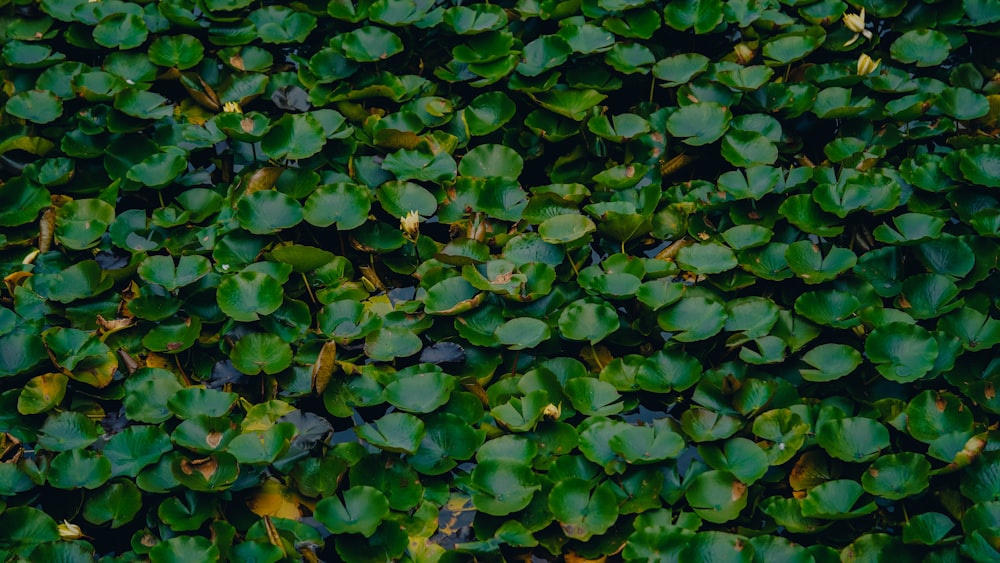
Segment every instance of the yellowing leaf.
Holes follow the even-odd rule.
[[[260,516],[270,516],[291,519],[299,519],[302,515],[299,507],[300,503],[298,495],[288,490],[279,481],[271,479],[265,482],[257,492],[247,499],[247,505],[250,510]]]
[[[327,386],[336,368],[336,344],[332,340],[325,343],[321,350],[313,367],[312,372],[312,387],[318,393],[323,393]]]

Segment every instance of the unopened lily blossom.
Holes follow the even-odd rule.
[[[859,14],[844,14],[843,19],[844,25],[855,34],[850,40],[844,43],[844,46],[848,46],[856,42],[862,35],[867,39],[872,39],[873,35],[871,31],[866,29],[865,14],[864,8],[862,8]]]
[[[859,57],[857,64],[857,76],[864,76],[872,73],[877,69],[882,59],[873,60],[868,54],[862,53]]]

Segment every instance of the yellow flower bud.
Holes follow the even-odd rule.
[[[872,32],[866,29],[865,14],[865,10],[862,8],[859,14],[851,14],[845,13],[842,19],[845,26],[851,31],[855,33],[852,39],[844,43],[844,47],[850,45],[857,41],[862,36],[870,40],[873,36]]]
[[[83,535],[81,528],[77,525],[71,523],[67,520],[64,520],[63,523],[58,525],[58,532],[61,539],[66,540],[75,540],[81,538]]]
[[[875,71],[881,62],[881,59],[873,60],[868,54],[862,53],[859,58],[857,64],[857,74],[860,76],[865,76]]]
[[[550,403],[543,410],[543,416],[553,419],[558,419],[561,415],[561,405],[557,405]]]
[[[400,219],[400,228],[411,238],[415,238],[419,233],[419,229],[420,217],[418,212],[414,210],[410,210],[405,216]]]
[[[848,29],[855,33],[862,33],[865,29],[866,24],[865,21],[865,11],[863,7],[859,14],[853,14],[845,13],[843,17],[843,22]]]
[[[227,113],[237,113],[242,114],[243,112],[238,102],[226,102],[223,107],[223,111]]]
[[[739,43],[734,48],[734,53],[737,59],[740,64],[747,64],[754,58],[755,54],[751,48],[744,43]]]

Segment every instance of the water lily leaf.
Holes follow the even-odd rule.
[[[250,271],[243,271],[237,274],[224,277],[220,283],[217,292],[217,302],[222,312],[237,321],[248,322],[259,320],[260,315],[267,315],[273,313],[281,306],[283,294],[281,284],[277,279],[262,272]]]
[[[723,20],[722,2],[715,0],[686,0],[669,4],[664,10],[664,20],[666,24],[680,31],[684,31],[693,28],[696,34],[706,34],[715,29]]]
[[[245,432],[233,438],[226,448],[226,452],[230,454],[240,463],[254,465],[265,465],[270,464],[287,452],[297,432],[296,426],[290,422],[280,422],[265,429]]]
[[[231,358],[234,367],[241,372],[248,375],[256,375],[261,373],[270,374],[278,373],[289,367],[292,361],[292,350],[288,343],[275,334],[253,333],[242,337],[233,348]]]
[[[553,88],[553,89],[530,95],[541,107],[575,121],[581,121],[586,117],[589,110],[608,97],[594,89],[569,89]]]
[[[761,414],[754,420],[752,428],[753,434],[772,443],[765,445],[764,450],[768,455],[771,465],[779,465],[789,461],[803,445],[811,426],[797,413],[788,408],[770,410]]]
[[[1000,179],[998,179],[998,170],[1000,170],[1000,147],[994,146],[982,146],[963,150],[958,153],[958,161],[963,177],[971,183],[992,187],[1000,187]]]
[[[683,352],[661,350],[646,358],[639,367],[636,374],[636,383],[644,390],[656,393],[666,393],[673,390],[682,391],[696,384],[702,373],[702,366],[697,359]]]
[[[801,359],[813,369],[800,369],[799,372],[803,379],[808,381],[821,382],[832,381],[850,374],[862,363],[862,356],[859,351],[850,346],[842,344],[824,344],[811,349]]]
[[[41,337],[35,334],[14,332],[0,336],[0,377],[6,377],[21,374],[35,367],[47,357],[46,348]]]
[[[796,498],[781,498],[774,495],[765,499],[762,503],[762,511],[776,521],[779,525],[784,526],[795,533],[811,533],[821,530],[829,525],[822,520],[803,516],[801,508],[801,500]]]
[[[594,488],[590,482],[580,478],[570,478],[561,481],[554,486],[548,496],[548,506],[559,523],[563,531],[568,537],[584,541],[589,540],[592,536],[605,533],[614,523],[618,516],[618,505],[617,498],[608,482],[603,482]]]
[[[60,453],[51,460],[47,474],[47,480],[50,485],[59,489],[73,489],[78,488],[95,489],[112,477],[112,466],[109,460],[97,452],[81,449],[73,449]]]
[[[929,29],[915,29],[906,32],[894,41],[890,47],[890,54],[894,60],[904,63],[914,63],[919,67],[936,66],[943,62],[947,57],[951,49],[951,45],[946,35],[938,31]]]
[[[446,403],[455,385],[455,379],[445,373],[439,368],[430,364],[419,364],[396,373],[396,378],[385,387],[384,396],[389,403],[404,411],[420,413],[429,413]]]
[[[903,527],[903,542],[910,544],[935,545],[945,538],[956,525],[953,520],[944,514],[937,512],[926,512],[910,518]]]
[[[491,459],[482,459],[472,471],[471,482],[474,489],[472,500],[475,506],[480,512],[497,516],[503,516],[525,508],[530,502],[536,491],[541,488],[534,473],[528,465],[521,463]]]
[[[508,22],[507,14],[498,6],[481,4],[483,5],[457,6],[446,9],[443,16],[443,22],[452,28],[454,32],[460,35],[470,35],[498,29],[504,26]]]
[[[863,499],[864,491],[856,481],[845,479],[827,481],[811,489],[801,503],[802,516],[834,520],[839,520],[855,518],[873,512],[877,508],[875,502]]]
[[[145,259],[139,266],[137,273],[146,281],[160,285],[170,291],[192,284],[211,272],[211,263],[205,257],[194,255],[180,257],[176,264],[170,256],[152,256]]]
[[[148,37],[149,31],[143,18],[136,14],[119,12],[102,19],[93,30],[93,40],[98,44],[104,47],[113,48],[124,50],[136,48],[144,43]]]
[[[163,152],[156,153],[145,158],[139,163],[129,169],[126,175],[127,179],[134,181],[153,188],[160,188],[168,185],[188,168],[188,153],[176,147],[166,147]]]
[[[645,464],[652,463],[666,459],[674,459],[682,452],[686,445],[684,438],[664,423],[654,422],[653,426],[629,426],[613,437],[609,443],[612,450],[622,456],[627,462],[637,464]],[[573,378],[568,384],[581,379],[586,380],[591,378]]]
[[[351,533],[363,534],[366,538],[372,536],[380,523],[390,512],[389,501],[383,493],[373,487],[361,485],[352,487],[343,493],[343,500],[336,497],[328,497],[321,500],[316,506],[316,518],[334,534]]]
[[[593,303],[582,300],[577,300],[565,307],[559,317],[558,322],[560,333],[566,338],[573,340],[589,340],[593,345],[619,329],[619,320],[615,309],[607,303]]]
[[[900,322],[891,322],[874,329],[865,342],[865,351],[869,359],[876,364],[876,368],[885,378],[902,383],[921,378],[930,371],[939,352],[937,342],[929,332],[921,327]]]
[[[295,160],[307,158],[316,154],[322,150],[326,142],[326,132],[321,122],[311,113],[304,114],[286,114],[275,122],[264,136],[261,142],[261,147],[265,154],[274,160],[280,160],[285,158]]]
[[[773,66],[781,66],[802,59],[817,49],[823,42],[824,36],[817,37],[812,35],[798,34],[789,34],[775,37],[764,43],[762,51],[767,63]]]
[[[238,395],[234,393],[196,387],[188,387],[179,390],[170,397],[167,402],[168,409],[182,419],[187,419],[199,416],[218,417],[227,414],[238,399]]]
[[[576,410],[589,416],[604,416],[616,414],[625,407],[619,400],[621,396],[612,384],[589,376],[570,379],[565,386],[566,395]]]
[[[517,68],[517,72],[526,76],[533,77],[564,63],[572,52],[570,45],[561,37],[557,35],[548,35],[539,37],[526,44],[522,52],[522,59]]]
[[[400,37],[391,31],[375,26],[365,26],[344,35],[342,45],[345,55],[352,60],[360,62],[374,62],[386,59],[403,51],[404,47]]]
[[[115,95],[114,107],[127,115],[141,119],[147,119],[158,120],[173,115],[174,109],[167,98],[155,93],[128,87]]]
[[[17,406],[17,411],[22,414],[37,414],[47,412],[61,402],[65,396],[68,378],[60,373],[48,373],[34,377],[27,382],[18,397]],[[0,343],[1,346],[8,343]]]
[[[892,500],[896,500],[917,494],[926,489],[929,485],[930,464],[924,456],[916,453],[907,452],[899,454],[892,454],[879,457],[862,475],[861,482],[864,489],[871,494]]]
[[[861,462],[870,461],[876,458],[881,450],[889,445],[889,437],[888,430],[880,423],[871,419],[862,417],[833,419],[820,425],[816,433],[816,438],[819,445],[835,458],[851,462]]]
[[[458,167],[459,172],[464,176],[479,177],[485,178],[496,177],[515,179],[520,175],[523,167],[523,159],[513,149],[500,145],[493,144],[489,145],[480,145],[469,151],[461,160]]]
[[[280,230],[293,227],[303,219],[303,208],[295,199],[281,192],[266,190],[248,194],[241,198],[237,206],[236,217],[242,227],[254,234],[268,234],[275,233]]]
[[[750,485],[760,479],[767,471],[769,467],[768,455],[756,444],[747,438],[736,437],[727,439],[723,447],[712,445],[698,445],[698,452],[713,469],[729,472],[741,482]]]
[[[283,6],[269,6],[249,12],[248,18],[254,25],[260,38],[265,44],[303,43],[317,24],[317,18],[311,14],[296,10]]]
[[[545,220],[539,227],[538,231],[544,242],[552,244],[562,244],[571,243],[582,239],[597,229],[593,221],[585,216],[576,214],[565,214],[555,216]]]
[[[396,412],[387,414],[373,423],[355,427],[355,431],[360,438],[380,449],[391,452],[403,452],[411,454],[416,452],[425,433],[425,424],[415,416],[407,413]]]
[[[698,475],[692,480],[685,494],[685,498],[698,516],[707,521],[715,523],[722,523],[735,519],[747,504],[748,488],[732,474],[727,471],[712,470]]]
[[[549,339],[551,335],[550,327],[543,321],[528,317],[519,317],[508,321],[498,327],[494,333],[500,343],[512,350],[530,349]]]
[[[167,407],[168,400],[178,391],[182,388],[175,375],[165,370],[152,368],[143,368],[132,374],[125,382],[126,395],[124,400],[126,416],[131,420],[146,423],[157,424],[170,418],[173,414]]]
[[[142,495],[138,488],[130,481],[120,480],[108,484],[88,497],[83,508],[84,519],[93,524],[98,525],[109,523],[112,529],[118,528],[131,521],[138,513],[142,506]]]
[[[195,66],[201,61],[204,55],[204,47],[198,39],[188,34],[182,34],[174,36],[160,36],[151,43],[147,52],[150,61],[157,65],[167,67],[174,67],[180,70],[184,70]]]
[[[81,413],[66,411],[60,413],[50,414],[40,428],[38,436],[38,446],[46,450],[60,452],[86,447],[96,441],[99,436],[99,431],[97,427],[91,420]]]
[[[727,414],[721,414],[712,410],[699,407],[693,407],[684,412],[681,418],[681,427],[684,433],[695,442],[708,442],[728,438],[740,430],[744,425],[743,420],[739,417]]]
[[[926,443],[932,442],[943,435],[958,432],[966,433],[971,431],[973,426],[973,414],[960,398],[951,393],[927,390],[922,392],[912,399],[906,408],[907,418],[906,424],[907,430],[913,438]]]
[[[656,58],[652,51],[647,47],[643,45],[635,43],[616,42],[610,50],[605,55],[605,60],[608,65],[618,71],[624,74],[648,74],[650,66],[656,62]]]
[[[7,509],[0,517],[0,540],[7,549],[28,553],[41,543],[59,541],[60,536],[56,522],[47,514],[41,510],[26,506],[18,506]]]
[[[400,180],[415,180],[439,183],[454,179],[457,169],[456,161],[447,153],[442,151],[434,152],[422,146],[412,150],[401,149],[386,156],[382,164],[383,169],[392,173]]]
[[[834,279],[842,273],[854,267],[857,262],[857,256],[847,248],[832,247],[824,257],[820,247],[807,240],[802,240],[789,245],[785,252],[785,257],[791,270],[808,284],[817,284]]]
[[[157,462],[161,456],[172,449],[169,437],[159,427],[142,425],[143,426],[131,426],[116,434],[107,443],[103,451],[104,455],[111,463],[113,476],[125,475],[133,478],[145,467]]]
[[[181,563],[195,557],[207,562],[217,562],[220,557],[219,547],[204,537],[196,536],[177,536],[161,542],[150,549],[150,558],[167,563]]]
[[[390,361],[398,357],[409,357],[420,351],[423,346],[421,339],[409,329],[388,327],[376,329],[366,336],[364,348],[366,355],[374,361]]]
[[[868,97],[855,98],[851,89],[842,87],[830,87],[822,90],[816,95],[816,99],[811,110],[821,119],[841,119],[856,116],[871,108],[875,103],[873,99]]]
[[[55,327],[43,332],[42,338],[54,361],[69,378],[99,388],[103,388],[110,384],[118,365],[118,358],[103,341],[95,334],[76,329]]]
[[[456,466],[459,461],[471,458],[483,443],[486,434],[482,431],[474,429],[470,424],[458,416],[450,413],[435,413],[424,418],[426,426],[426,433],[416,453],[408,458],[412,467],[423,474],[432,475],[443,474]]]
[[[681,248],[676,255],[676,262],[683,269],[698,274],[717,274],[731,269],[737,266],[738,262],[736,256],[730,248],[717,242],[705,242],[692,244]]]
[[[727,107],[714,102],[705,102],[687,105],[680,108],[667,119],[666,125],[669,132],[676,137],[683,137],[685,143],[694,146],[699,146],[711,143],[721,138],[728,128],[732,115]]]
[[[822,290],[804,293],[795,300],[795,312],[810,320],[819,324],[840,328],[848,328],[860,324],[860,319],[855,314],[861,306],[860,301],[852,294],[833,290]]]
[[[706,70],[710,62],[709,58],[697,53],[685,53],[661,59],[652,68],[652,72],[655,77],[665,81],[663,87],[674,87],[686,83]]]
[[[727,316],[723,304],[700,297],[684,297],[671,306],[660,311],[657,317],[657,323],[664,330],[674,332],[672,338],[682,342],[692,342],[706,339],[719,333],[725,324]]]
[[[61,100],[51,92],[39,90],[31,90],[17,93],[9,99],[3,108],[6,113],[35,123],[44,124],[52,122],[62,115],[63,108]]]
[[[335,183],[318,187],[309,197],[304,204],[303,216],[308,223],[320,227],[327,227],[335,223],[340,230],[350,230],[361,226],[367,219],[371,206],[371,200],[367,188],[351,183]]]

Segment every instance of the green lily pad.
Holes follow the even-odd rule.
[[[769,467],[769,459],[763,449],[749,439],[738,437],[727,439],[722,447],[711,445],[702,445],[698,447],[698,452],[713,469],[732,473],[740,482],[751,485],[765,475]]]
[[[685,1],[670,4],[664,10],[664,20],[666,24],[680,31],[684,31],[693,28],[696,34],[705,34],[710,32],[723,21],[723,3],[718,0],[683,0]]]
[[[684,297],[671,306],[661,310],[657,316],[657,323],[664,330],[674,332],[672,338],[682,342],[690,342],[704,340],[719,333],[725,324],[727,317],[724,306],[720,303],[700,297]]]
[[[737,266],[738,262],[735,255],[729,247],[715,242],[708,242],[704,243],[697,243],[681,248],[676,257],[677,264],[683,269],[698,274],[717,274],[731,269]]]
[[[808,284],[817,284],[834,279],[842,273],[854,267],[857,262],[857,256],[848,249],[833,247],[823,256],[821,249],[810,241],[804,240],[792,244],[786,249],[785,256],[791,270]]]
[[[168,185],[188,168],[188,153],[176,147],[166,147],[164,151],[150,155],[128,170],[126,177],[130,180],[154,188],[160,188]]]
[[[69,202],[57,209],[56,216],[55,235],[60,244],[72,249],[81,250],[94,246],[114,220],[115,210],[110,204],[98,199],[82,199]]]
[[[237,206],[236,217],[242,227],[252,233],[257,234],[270,234],[285,229],[293,227],[303,219],[303,208],[296,200],[285,194],[277,191],[264,190],[252,193],[241,198]]]
[[[149,350],[171,353],[177,353],[190,348],[201,334],[202,323],[199,317],[190,317],[185,319],[175,318],[158,324],[144,336],[142,342]]]
[[[81,449],[73,449],[60,453],[51,460],[47,474],[47,480],[50,485],[59,489],[74,489],[78,488],[95,489],[109,480],[112,475],[112,466],[110,461],[102,455],[94,451]]]
[[[262,372],[269,375],[283,371],[291,365],[292,359],[292,351],[290,346],[277,335],[260,333],[252,333],[244,336],[237,342],[232,351],[231,358],[234,367],[244,374],[251,375],[256,375]]]
[[[52,122],[62,115],[63,108],[61,100],[51,92],[39,90],[32,90],[19,93],[9,98],[3,109],[7,114],[36,123],[43,124]]]
[[[188,69],[198,64],[204,56],[204,47],[198,39],[187,34],[172,36],[160,36],[150,44],[147,53],[151,62],[157,65],[167,67],[174,67],[180,70]]]
[[[194,283],[208,274],[211,270],[211,263],[203,256],[192,255],[183,256],[175,263],[174,259],[168,256],[152,256],[145,259],[139,266],[137,273],[146,281],[162,286],[170,292]]]
[[[618,516],[618,505],[617,498],[609,483],[605,482],[595,487],[589,482],[581,478],[571,478],[561,481],[554,486],[548,496],[548,505],[563,531],[568,537],[587,542],[592,536],[605,533],[614,523]]]
[[[748,497],[748,487],[727,471],[712,470],[698,475],[692,480],[685,494],[685,498],[698,516],[707,521],[715,523],[723,523],[735,519],[746,506]]]
[[[361,226],[367,219],[371,206],[369,191],[365,187],[351,183],[335,183],[318,187],[309,197],[304,204],[303,215],[306,222],[319,227],[327,227],[336,223],[337,228],[343,230],[350,230]]]
[[[840,344],[824,344],[811,349],[801,359],[812,368],[810,369],[800,369],[799,373],[806,381],[823,382],[832,381],[846,376],[853,372],[862,362],[862,356],[860,352],[851,346]]]
[[[342,42],[344,53],[349,59],[360,62],[374,62],[386,59],[403,51],[404,47],[400,37],[393,32],[377,26],[365,26],[344,35]]]
[[[465,176],[488,178],[495,177],[517,179],[523,169],[523,159],[517,152],[508,147],[493,144],[491,145],[479,145],[462,157],[458,167],[459,173]]]
[[[924,456],[916,453],[909,452],[905,453],[881,456],[862,474],[861,481],[863,488],[871,494],[892,500],[896,500],[912,496],[921,492],[929,486],[930,464]]]
[[[958,161],[963,177],[971,183],[995,188],[1000,186],[1000,179],[998,179],[998,171],[1000,171],[1000,147],[993,145],[985,145],[959,151]]]
[[[876,458],[881,450],[889,446],[889,437],[888,430],[880,423],[872,419],[860,417],[829,420],[819,427],[816,433],[816,439],[820,446],[828,452],[832,457],[851,462],[861,462],[870,461]]]
[[[193,418],[197,416],[220,417],[228,413],[236,402],[239,396],[234,393],[196,387],[187,387],[177,391],[167,400],[167,408],[179,417],[183,419]]]
[[[386,327],[374,330],[365,337],[364,351],[369,358],[376,361],[391,361],[398,357],[409,357],[420,351],[423,346],[421,339],[413,331],[403,328]]]
[[[287,452],[297,432],[296,426],[289,422],[281,422],[273,425],[266,429],[245,432],[233,438],[226,448],[226,452],[230,454],[240,463],[250,465],[266,465],[270,464]]]
[[[207,562],[219,561],[220,555],[219,547],[206,538],[198,536],[175,536],[152,547],[149,552],[150,558],[167,563],[181,563],[195,557]]]
[[[508,321],[498,327],[494,333],[500,343],[512,350],[530,349],[549,339],[551,335],[550,327],[543,321],[528,317],[519,317]]]
[[[906,382],[921,378],[932,369],[939,350],[937,342],[929,332],[921,327],[900,322],[891,322],[874,329],[865,342],[865,351],[870,360],[877,364],[876,368],[885,378],[898,382]]]
[[[66,411],[60,413],[50,414],[40,428],[38,436],[38,446],[48,451],[61,452],[86,447],[96,441],[100,434],[96,425],[82,413]]]
[[[617,313],[613,307],[606,303],[594,303],[583,300],[577,300],[565,307],[559,317],[558,324],[561,335],[571,340],[587,340],[594,344],[608,336],[619,328],[619,321]]]
[[[277,44],[294,43],[299,44],[303,43],[317,24],[316,16],[284,6],[269,6],[252,11],[247,17],[252,22],[261,40],[265,43]]]
[[[321,500],[316,506],[316,518],[334,534],[353,533],[360,534],[366,537],[372,536],[380,523],[390,512],[389,501],[383,493],[373,487],[361,485],[350,488],[343,493],[343,499],[335,497],[328,497]]]
[[[174,107],[170,104],[168,99],[155,93],[128,87],[115,95],[114,107],[127,115],[141,119],[159,120],[173,115]]]
[[[711,143],[721,138],[728,128],[732,115],[727,107],[714,102],[704,102],[684,106],[675,112],[667,119],[666,126],[671,135],[684,138],[683,142],[693,146],[699,146]]]
[[[534,473],[528,465],[521,463],[491,459],[482,459],[472,471],[471,482],[473,489],[472,501],[480,512],[496,516],[503,516],[525,508],[530,502],[536,491],[541,488]]]
[[[935,66],[941,64],[950,53],[951,45],[946,35],[938,31],[929,29],[915,29],[906,32],[894,41],[890,47],[890,54],[894,60],[904,63],[914,63],[919,67]]]
[[[93,38],[96,43],[104,47],[126,50],[136,48],[146,41],[149,30],[143,18],[136,14],[119,12],[102,19],[93,30]]]
[[[606,416],[616,414],[622,411],[624,405],[620,402],[621,396],[612,384],[590,377],[573,378],[566,383],[565,388],[566,395],[576,410],[589,416]]]
[[[655,423],[651,426],[630,426],[625,428],[613,437],[609,443],[611,449],[620,455],[630,463],[639,464],[653,463],[666,459],[674,459],[687,447],[684,438],[664,423]],[[573,378],[568,384],[578,380],[587,378]]]
[[[133,478],[145,467],[158,461],[161,456],[173,448],[168,435],[156,426],[131,426],[113,436],[107,443],[103,451],[104,455],[111,463],[113,475],[118,476],[125,475]]]
[[[947,516],[938,512],[927,512],[911,517],[903,526],[903,542],[909,544],[935,545],[945,538],[950,531],[956,526],[955,522]]]
[[[811,430],[809,424],[797,413],[788,408],[768,410],[754,420],[752,427],[753,434],[771,442],[771,444],[765,444],[764,449],[767,454],[772,465],[779,465],[790,460],[803,445],[808,434]]]
[[[54,327],[43,332],[42,338],[54,361],[69,378],[99,388],[104,388],[110,384],[118,365],[117,356],[97,335],[77,329]]]
[[[430,364],[420,364],[397,372],[396,377],[385,388],[384,395],[387,402],[406,412],[428,413],[433,411],[447,402],[451,393],[455,386],[455,378],[444,373],[439,367]]]
[[[132,521],[142,507],[142,495],[138,488],[129,481],[115,481],[103,487],[94,494],[88,497],[83,509],[84,518],[90,523],[98,525],[109,523],[112,529],[118,528]]]
[[[811,35],[799,34],[787,34],[772,38],[764,44],[762,51],[768,63],[774,66],[781,66],[804,58],[822,45],[824,38]]]
[[[17,411],[22,414],[37,414],[47,412],[60,403],[65,396],[68,380],[66,376],[60,373],[48,373],[31,378],[20,392],[17,402]],[[0,343],[1,346],[8,343]]]
[[[220,283],[217,292],[217,301],[222,312],[235,320],[246,322],[256,321],[263,315],[271,314],[281,306],[283,294],[281,284],[277,279],[262,272],[250,271],[243,271],[237,274],[224,277]]]
[[[959,397],[951,393],[926,390],[914,397],[906,407],[907,418],[906,423],[907,430],[913,438],[929,444],[943,435],[958,432],[969,433],[973,426],[973,413],[962,401]]]
[[[411,454],[416,452],[425,432],[425,424],[412,414],[395,412],[387,414],[373,423],[355,427],[355,431],[360,438],[380,449],[391,452],[403,452]]]
[[[261,148],[266,155],[275,160],[288,159],[295,160],[307,158],[321,152],[326,142],[326,135],[324,127],[318,119],[312,114],[285,114],[272,125],[261,141]]]
[[[856,481],[845,479],[839,479],[826,482],[811,489],[801,503],[802,516],[834,520],[852,519],[875,511],[877,507],[874,501],[864,499],[864,490]]]

